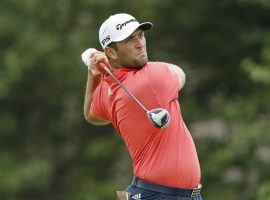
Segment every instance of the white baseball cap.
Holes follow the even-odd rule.
[[[139,23],[133,16],[125,13],[120,13],[111,16],[102,24],[99,30],[99,40],[101,45],[103,49],[109,44],[112,42],[117,42],[122,41],[124,40],[134,32],[137,28],[141,28],[143,30],[147,30],[149,29],[154,25],[150,22]]]

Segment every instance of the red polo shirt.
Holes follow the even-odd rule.
[[[148,119],[146,114],[114,81],[111,77],[107,76],[95,90],[93,96],[93,100],[91,106],[92,111],[98,116],[106,120],[110,120],[124,141],[133,161],[134,175],[142,179],[156,183],[168,186],[186,188],[196,187],[200,181],[200,167],[194,143],[189,131],[186,126],[182,118],[180,106],[178,102],[179,79],[175,74],[171,72],[166,64],[157,62],[150,62],[140,70],[132,69],[119,69],[113,72],[115,75],[145,107],[149,110],[156,108],[165,108],[170,114],[170,122],[166,128],[160,129],[154,127]]]

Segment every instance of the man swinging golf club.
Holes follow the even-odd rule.
[[[186,199],[201,199],[200,168],[195,146],[192,138],[182,118],[180,106],[178,102],[178,93],[185,84],[185,75],[182,69],[175,65],[162,62],[149,62],[146,49],[146,43],[144,32],[153,27],[151,22],[139,23],[133,16],[123,13],[110,16],[101,26],[99,32],[99,41],[104,51],[98,51],[92,48],[86,50],[82,55],[82,59],[88,68],[88,77],[84,105],[84,113],[86,120],[95,125],[100,125],[112,123],[124,141],[133,161],[134,177],[131,185],[126,188],[126,198],[142,200],[155,199],[177,200]]]

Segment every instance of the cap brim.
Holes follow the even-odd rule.
[[[153,26],[154,25],[150,22],[144,22],[143,24],[142,22],[138,28],[141,28],[143,30],[148,30],[152,28]]]
[[[116,42],[122,41],[129,37],[136,29],[140,28],[145,31],[151,29],[153,25],[151,22],[144,22],[140,24],[139,24],[136,26],[135,26],[127,31],[126,34],[122,35],[117,38],[116,38],[113,40],[111,41]]]

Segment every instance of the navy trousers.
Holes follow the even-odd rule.
[[[202,200],[201,194],[199,194],[195,197],[188,197],[174,196],[157,192],[151,191],[152,190],[147,190],[132,186],[133,185],[129,185],[125,191],[131,194],[130,199],[131,200]]]

